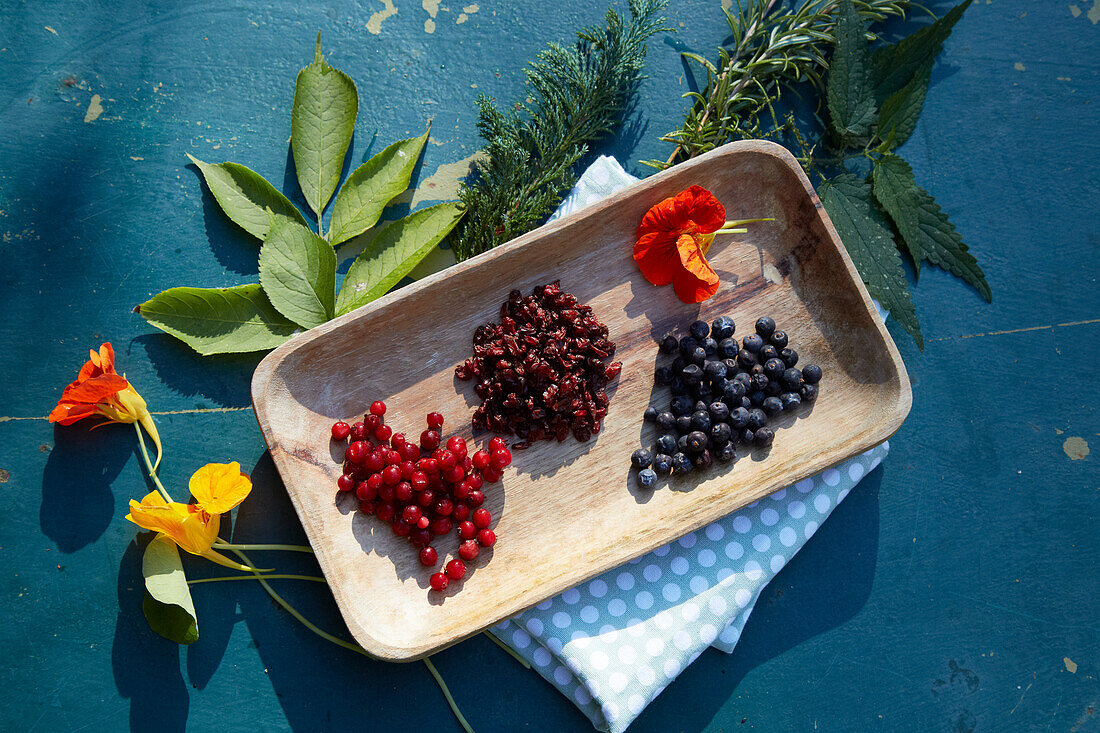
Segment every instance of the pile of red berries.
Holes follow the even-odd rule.
[[[492,518],[484,503],[483,484],[498,482],[513,458],[504,440],[496,436],[490,441],[488,450],[478,450],[469,455],[465,439],[454,434],[444,442],[441,430],[445,419],[437,412],[427,414],[427,429],[422,432],[417,444],[384,423],[386,404],[376,400],[360,423],[337,422],[330,428],[333,441],[348,441],[342,474],[337,481],[339,492],[355,492],[362,511],[392,525],[394,534],[405,537],[419,550],[419,560],[426,567],[436,567],[439,555],[431,543],[434,538],[445,535],[456,529],[461,540],[457,558],[448,562],[443,571],[431,575],[430,587],[438,592],[446,589],[449,582],[461,580],[466,574],[466,563],[475,559],[483,547],[492,547],[497,535],[489,528]]]

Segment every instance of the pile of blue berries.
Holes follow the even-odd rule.
[[[738,341],[734,336],[736,326],[731,318],[722,315],[709,325],[703,320],[691,323],[688,335],[678,339],[671,332],[660,341],[660,353],[674,357],[671,363],[656,367],[655,383],[669,387],[672,395],[668,410],[661,411],[651,406],[645,412],[645,420],[656,424],[658,437],[654,450],[638,449],[631,457],[639,485],[648,489],[656,485],[659,475],[680,474],[710,467],[714,461],[729,462],[735,458],[737,445],[767,447],[774,441],[774,429],[768,426],[769,418],[799,409],[802,404],[816,401],[822,370],[814,364],[796,368],[800,355],[788,345],[788,337],[769,316],[762,317],[755,323],[755,332]]]

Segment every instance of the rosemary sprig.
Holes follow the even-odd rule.
[[[610,9],[606,16],[606,27],[595,26],[583,29],[571,49],[552,42],[526,70],[531,100],[503,113],[487,96],[478,97],[480,136],[486,141],[483,160],[475,165],[474,180],[464,185],[459,193],[467,213],[452,243],[456,258],[463,260],[490,249],[542,224],[576,180],[575,164],[586,154],[589,144],[609,134],[621,123],[640,80],[645,56],[645,42],[652,34],[668,29],[663,18],[656,17],[668,0],[629,0],[631,17],[627,21]]]
[[[720,48],[717,65],[695,53],[683,53],[684,57],[702,66],[707,72],[707,84],[701,92],[689,92],[684,96],[694,100],[682,127],[660,138],[676,145],[666,161],[642,161],[660,170],[706,152],[731,140],[761,136],[761,117],[767,113],[772,129],[780,127],[773,108],[786,85],[809,81],[819,87],[834,40],[833,32],[838,0],[806,0],[789,9],[777,0],[739,0],[736,13],[723,9],[734,43],[730,48]],[[879,21],[891,16],[904,17],[913,4],[907,0],[858,0],[854,5],[863,20]]]

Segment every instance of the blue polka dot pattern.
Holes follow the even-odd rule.
[[[727,517],[589,581],[493,627],[491,631],[578,706],[600,731],[622,732],[653,699],[709,645],[731,653],[762,589],[804,544],[855,484],[880,463],[890,449],[887,442],[843,463],[756,502]],[[596,201],[634,181],[612,158],[601,157],[586,171],[555,217]]]

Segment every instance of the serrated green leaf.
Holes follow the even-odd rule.
[[[407,189],[417,162],[430,133],[430,127],[422,136],[395,142],[357,168],[342,185],[333,205],[328,235],[329,240],[334,246],[362,233],[376,224],[389,201]]]
[[[826,85],[826,94],[830,126],[836,137],[844,144],[866,136],[874,119],[876,108],[873,88],[870,82],[871,66],[869,50],[861,17],[850,0],[844,0],[838,4],[835,34],[836,41]]]
[[[275,220],[259,253],[259,268],[260,282],[269,300],[279,313],[307,329],[321,324],[334,317],[336,256],[332,245],[305,227],[289,222]]]
[[[274,309],[259,284],[248,284],[229,288],[212,288],[175,287],[162,292],[138,306],[134,309],[152,325],[182,340],[202,355],[225,353],[239,353],[270,349],[280,345],[298,328]]]
[[[322,212],[337,187],[344,159],[353,134],[358,105],[356,86],[347,75],[327,64],[320,50],[320,33],[318,35],[314,61],[299,72],[296,83],[291,122],[291,146],[299,184],[306,199],[320,221]]]
[[[262,240],[266,237],[269,226],[269,210],[276,215],[307,224],[301,213],[288,199],[263,177],[245,166],[229,162],[217,164],[205,163],[188,154],[188,158],[199,168],[210,191],[226,215],[248,233]]]
[[[179,644],[189,645],[198,639],[197,618],[177,547],[174,542],[159,533],[149,543],[143,555],[142,568],[146,590],[143,601],[143,612],[151,628],[160,635]]]
[[[875,196],[893,220],[915,263],[924,260],[949,271],[975,288],[987,302],[991,300],[991,291],[981,268],[953,226],[929,193],[917,185],[911,167],[899,156],[887,154],[876,163],[873,175]]]
[[[900,90],[886,99],[882,104],[878,122],[878,136],[884,140],[890,140],[891,148],[902,145],[913,133],[922,110],[930,79],[932,61],[928,60],[917,71],[910,82]]]
[[[940,53],[943,43],[950,35],[953,28],[973,0],[965,0],[936,21],[919,29],[897,43],[878,48],[872,57],[874,86],[876,99],[881,103],[910,83],[917,72],[925,63],[934,60]]]
[[[821,200],[869,292],[914,339],[923,351],[923,338],[908,288],[899,254],[886,219],[874,202],[870,185],[852,174],[842,174],[824,184],[819,190]]]
[[[456,201],[420,209],[400,220],[391,223],[382,229],[351,265],[342,285],[337,302],[337,312],[342,315],[384,295],[406,275],[451,231],[465,213]]]

